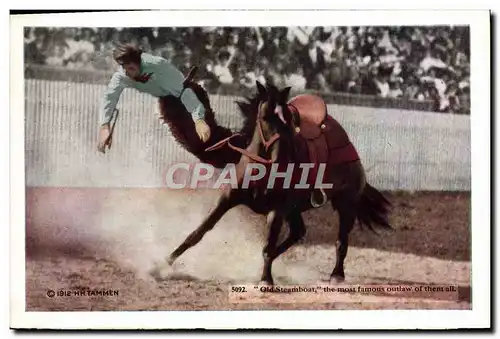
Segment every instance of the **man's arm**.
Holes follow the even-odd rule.
[[[100,113],[100,118],[99,120],[100,124],[98,142],[98,151],[105,153],[106,146],[111,147],[110,122],[123,89],[127,86],[125,76],[122,72],[118,71],[113,74],[113,75],[104,94],[103,103]]]
[[[194,121],[201,120],[199,119],[204,119],[205,111],[205,110],[203,106],[198,99],[196,95],[191,88],[186,88],[184,92],[181,97],[181,100],[184,105],[188,111],[192,113],[192,117]]]
[[[109,124],[112,118],[113,114],[122,92],[126,86],[126,81],[125,76],[122,72],[118,71],[113,74],[104,94],[103,103],[102,108],[100,114],[100,125]]]

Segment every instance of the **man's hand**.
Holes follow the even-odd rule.
[[[200,119],[195,122],[195,125],[196,131],[200,139],[205,143],[210,137],[211,132],[209,127],[204,120]]]
[[[111,148],[112,138],[110,138],[110,128],[109,124],[105,124],[100,127],[99,134],[98,147],[97,147],[99,152],[105,153],[105,149],[107,145],[109,149]]]

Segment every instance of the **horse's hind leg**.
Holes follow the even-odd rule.
[[[283,222],[283,218],[276,218],[271,221],[270,230],[268,241],[268,244],[263,252],[264,260],[264,267],[261,280],[269,284],[273,284],[273,280],[271,271],[272,263],[276,258],[288,250],[292,246],[298,242],[305,234],[306,230],[304,222],[300,212],[294,210],[286,219],[289,226],[289,231],[288,235],[280,245],[276,247],[276,242]]]
[[[349,234],[353,227],[354,223],[356,219],[356,212],[355,205],[350,206],[346,204],[342,204],[341,206],[334,206],[334,203],[332,201],[332,207],[337,207],[338,212],[339,216],[339,228],[338,239],[336,245],[336,263],[332,273],[330,277],[330,282],[342,282],[345,280],[344,267],[344,261],[347,255],[349,238]]]
[[[267,243],[262,252],[264,261],[263,271],[260,281],[273,286],[272,269],[272,263],[276,257],[277,250],[276,245],[284,219],[280,213],[274,210],[269,212],[267,216],[267,223],[269,226],[269,233]]]
[[[289,227],[289,232],[287,237],[277,248],[277,256],[282,254],[304,237],[306,232],[306,228],[301,214],[299,211],[293,211],[286,219],[288,223]]]

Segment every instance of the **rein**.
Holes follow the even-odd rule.
[[[256,154],[251,154],[248,150],[235,146],[230,143],[231,139],[237,136],[243,136],[239,133],[236,133],[231,136],[219,141],[219,142],[204,150],[207,152],[209,152],[220,148],[227,144],[230,148],[234,150],[256,162],[263,164],[271,164],[274,162],[271,160],[265,159]],[[266,151],[277,141],[280,137],[279,133],[275,133],[269,140],[266,140],[263,131],[260,117],[257,121],[257,127],[258,131],[261,141],[264,146]],[[259,109],[260,111],[260,104]]]

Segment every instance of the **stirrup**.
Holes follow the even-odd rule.
[[[315,208],[321,207],[326,204],[326,203],[328,200],[327,196],[323,189],[324,188],[320,188],[320,191],[322,195],[322,199],[321,203],[316,203],[314,200],[314,193],[315,192],[311,193],[311,197],[310,199],[311,205]]]

